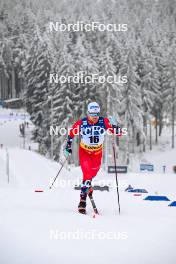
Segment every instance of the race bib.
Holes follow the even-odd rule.
[[[80,129],[81,138],[81,142],[86,145],[89,146],[95,146],[102,145],[104,140],[105,130],[105,126],[103,117],[99,117],[99,121],[94,125],[95,124],[89,124],[86,117],[82,120],[81,131]]]

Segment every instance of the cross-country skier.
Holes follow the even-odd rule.
[[[102,153],[102,148],[104,139],[105,131],[108,130],[112,133],[116,132],[115,133],[120,136],[121,132],[120,128],[114,124],[113,120],[106,118],[100,116],[100,106],[95,102],[88,103],[87,116],[80,120],[75,123],[70,130],[68,137],[66,146],[65,151],[66,156],[71,155],[72,151],[71,147],[73,138],[76,135],[81,134],[81,139],[79,149],[79,155],[80,165],[82,170],[83,176],[82,186],[81,187],[80,202],[78,206],[78,212],[85,214],[86,212],[86,201],[87,195],[91,196],[93,191],[91,184],[92,179],[96,176],[99,170],[101,165]]]

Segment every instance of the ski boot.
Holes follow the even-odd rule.
[[[92,195],[93,190],[91,185],[91,181],[90,180],[86,180],[85,182],[84,180],[81,187],[80,202],[78,206],[78,209],[79,213],[86,214],[86,202],[87,194],[90,195]]]
[[[86,214],[86,202],[87,194],[83,194],[81,193],[80,197],[80,201],[78,207],[78,212],[82,214]]]

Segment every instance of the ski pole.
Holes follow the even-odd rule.
[[[114,137],[113,136],[112,141],[113,152],[114,160],[115,170],[116,180],[117,194],[118,201],[119,213],[120,215],[120,205],[119,190],[118,184],[117,171],[116,158],[116,154],[114,141]]]
[[[55,182],[61,171],[64,166],[64,165],[66,162],[69,156],[67,157],[66,158],[58,172],[56,176],[53,181],[53,182],[49,188],[50,189],[51,189]]]

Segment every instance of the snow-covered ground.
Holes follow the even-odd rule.
[[[32,151],[21,149],[17,146],[7,144],[9,157],[9,184],[7,183],[6,162],[6,148],[0,148],[0,263],[4,264],[53,263],[97,263],[126,264],[130,263],[141,264],[175,264],[176,258],[175,246],[176,242],[176,231],[175,227],[176,207],[168,207],[169,202],[158,202],[144,201],[145,193],[141,196],[136,196],[123,190],[130,184],[137,188],[145,188],[151,194],[167,195],[171,201],[176,200],[176,175],[170,171],[164,174],[162,170],[151,173],[137,173],[137,158],[133,163],[134,171],[127,174],[118,174],[120,190],[121,215],[118,214],[117,198],[114,175],[106,174],[102,169],[95,180],[96,183],[110,184],[110,191],[94,191],[94,196],[100,215],[94,218],[90,203],[88,200],[88,215],[81,215],[76,212],[79,199],[79,191],[74,190],[74,186],[81,180],[81,171],[79,167],[68,170],[64,167],[55,186],[50,191],[49,187],[61,165],[47,159]],[[162,166],[161,159],[169,166],[173,165],[169,162],[176,157],[176,150],[169,151],[169,148],[162,152],[156,148],[153,152],[142,157],[148,161],[152,161],[156,166]],[[8,138],[11,133],[6,133],[6,139],[8,144]],[[36,189],[41,189],[45,192],[35,192]]]
[[[4,109],[0,108],[0,146],[2,143],[4,147],[15,147],[22,148],[24,145],[24,139],[20,134],[19,126],[24,122],[28,122],[28,128],[26,125],[25,134],[25,146],[27,149],[30,145],[30,147],[34,148],[36,144],[32,143],[30,139],[31,137],[31,131],[33,128],[33,126],[29,118],[29,115],[22,109],[16,109],[18,110],[12,109]]]
[[[158,173],[163,173],[163,166],[165,166],[165,172],[168,173],[172,173],[173,171],[173,166],[176,165],[175,150],[171,148],[171,138],[172,136],[170,127],[164,127],[162,132],[162,136],[158,138],[158,144],[153,144],[152,148],[152,152],[150,149],[149,151],[149,146],[147,146],[146,153],[138,153],[132,156],[132,153],[131,155],[130,166],[130,171],[135,172],[139,172],[140,168],[140,163],[154,164],[154,171]],[[152,134],[153,142],[154,140],[154,136],[155,132],[153,127]],[[176,133],[175,136],[176,138]]]

